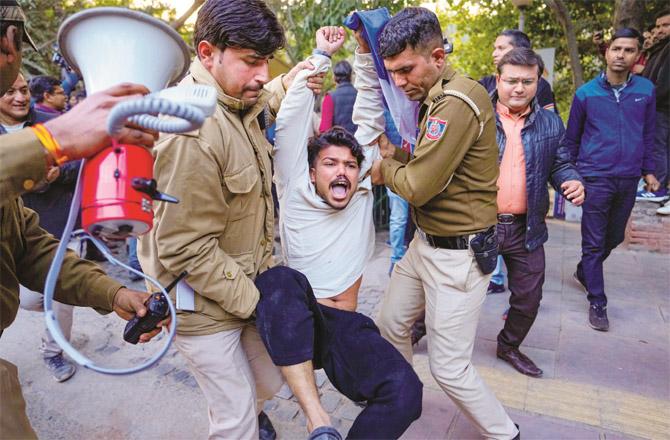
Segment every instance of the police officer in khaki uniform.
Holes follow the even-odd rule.
[[[41,292],[58,243],[54,237],[39,227],[38,217],[32,210],[25,208],[19,196],[45,179],[48,167],[60,159],[89,157],[111,142],[105,130],[107,117],[112,106],[126,95],[136,96],[149,92],[145,87],[127,84],[93,95],[66,115],[44,123],[57,149],[49,153],[31,128],[0,136],[0,333],[14,321],[19,307],[19,283]],[[149,294],[127,289],[109,277],[95,264],[78,258],[71,251],[66,254],[54,296],[56,300],[73,305],[90,306],[105,311],[114,311],[124,319],[130,319],[135,314],[144,315],[146,310],[143,304]],[[15,80],[21,65],[21,42],[26,41],[35,49],[34,44],[25,31],[25,15],[14,0],[0,0],[0,95],[5,93]],[[0,438],[37,438],[26,415],[16,365],[0,358]],[[146,146],[153,144],[155,134],[134,129],[125,129],[120,140]],[[141,338],[145,342],[161,330],[157,329]]]
[[[460,75],[447,65],[441,29],[435,14],[423,8],[405,8],[389,21],[379,37],[379,52],[392,79],[410,100],[420,102],[418,139],[413,158],[399,149],[384,152],[384,160],[375,162],[372,171],[373,182],[385,184],[412,205],[417,232],[402,260],[395,266],[377,322],[382,334],[411,361],[410,327],[425,307],[430,368],[435,379],[486,438],[511,439],[518,435],[518,430],[497,399],[480,378],[471,362],[471,358],[479,314],[496,260],[496,182],[498,174],[495,117],[486,90],[476,82]]]

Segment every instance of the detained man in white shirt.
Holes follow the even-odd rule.
[[[279,203],[279,222],[282,250],[287,266],[273,268],[258,276],[255,283],[262,295],[257,307],[257,327],[272,359],[278,365],[305,413],[310,439],[340,439],[340,435],[332,426],[328,415],[321,405],[313,373],[314,369],[323,368],[333,385],[351,400],[365,402],[366,406],[350,429],[347,438],[398,438],[421,413],[422,385],[412,368],[394,347],[380,336],[378,329],[370,318],[355,311],[363,271],[374,249],[374,228],[372,218],[373,196],[367,170],[375,152],[372,148],[362,147],[353,135],[339,126],[310,139],[311,110],[314,100],[313,94],[306,86],[308,76],[325,72],[331,67],[330,56],[344,43],[344,29],[326,26],[316,33],[317,48],[309,60],[316,69],[300,72],[287,92],[277,118],[274,158],[274,177]]]

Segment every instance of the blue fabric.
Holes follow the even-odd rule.
[[[378,38],[385,25],[391,19],[391,15],[386,7],[376,9],[367,11],[355,11],[344,20],[344,25],[354,31],[363,26],[362,35],[369,45],[373,56],[376,70],[380,79],[388,81],[389,79],[388,74],[384,66],[382,58],[379,54],[379,49]]]
[[[390,213],[389,222],[389,234],[392,251],[391,252],[391,262],[395,264],[402,259],[406,251],[404,240],[407,220],[408,220],[409,208],[408,202],[387,188],[387,192],[388,196]]]
[[[384,107],[385,129],[385,133],[389,140],[393,145],[400,146],[402,143],[402,138],[395,125],[391,114],[387,106]]]
[[[504,262],[502,255],[498,255],[496,268],[492,274],[491,282],[500,285],[504,285],[505,281]]]
[[[605,75],[601,74],[578,89],[574,96],[570,112],[564,144],[582,176],[639,177],[643,174],[651,173],[655,170],[654,157],[655,111],[656,99],[654,85],[648,80],[638,75],[632,75],[627,85],[620,92],[620,96],[617,100],[614,90],[607,81]]]
[[[348,398],[356,402],[365,401],[367,405],[354,422],[348,434],[347,439],[398,439],[415,419],[420,418],[422,403],[422,384],[411,366],[393,346],[381,336],[374,322],[368,317],[359,313],[340,310],[322,305],[317,302],[307,279],[303,274],[287,267],[278,266],[260,274],[254,281],[261,295],[256,310],[258,331],[274,363],[280,366],[293,365],[311,360],[316,368],[323,368],[334,387]]]
[[[568,180],[582,180],[570,158],[569,151],[561,142],[565,132],[562,121],[558,115],[552,111],[543,109],[533,100],[531,113],[527,116],[521,133],[526,169],[527,215],[526,247],[527,251],[533,251],[547,241],[548,235],[545,218],[549,208],[549,194],[547,188],[547,182],[551,183],[555,190],[562,194],[561,184]],[[501,122],[496,112],[496,137],[499,148],[499,164],[505,151],[506,136]],[[494,94],[494,102],[498,95]]]
[[[592,305],[607,306],[607,301],[604,286],[603,264],[613,249],[623,242],[625,235],[625,228],[635,203],[638,179],[633,178],[588,177],[585,179],[587,196],[583,205],[581,225],[582,239],[582,257],[577,269],[579,278],[583,280],[588,293],[587,298]]]
[[[137,256],[137,238],[131,236],[128,240],[128,262],[130,266],[135,267],[141,267]]]
[[[370,48],[383,96],[385,105],[390,111],[393,120],[403,140],[402,144],[407,146],[407,150],[412,152],[415,144],[418,132],[416,124],[419,106],[418,102],[410,101],[407,97],[395,84],[390,78],[379,53],[378,36],[391,17],[385,7],[373,10],[355,12],[345,19],[344,24],[352,30],[359,30],[362,26],[362,35]]]

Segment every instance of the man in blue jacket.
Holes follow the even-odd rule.
[[[564,142],[586,183],[586,194],[581,225],[582,237],[582,257],[574,276],[587,292],[590,304],[589,323],[595,330],[606,331],[610,328],[607,313],[607,299],[604,288],[603,263],[612,251],[623,241],[626,223],[634,206],[638,179],[643,176],[648,191],[656,191],[660,186],[654,174],[655,93],[654,85],[647,79],[630,73],[639,53],[643,40],[639,32],[630,28],[622,28],[615,33],[605,55],[607,66],[604,72],[578,89],[573,99]]]
[[[576,168],[571,162],[569,152],[560,143],[564,135],[563,123],[556,113],[541,107],[536,96],[544,65],[541,58],[529,48],[516,48],[506,53],[499,62],[493,101],[496,112],[496,135],[499,152],[500,173],[497,181],[498,191],[497,195],[498,215],[497,233],[499,242],[499,252],[507,265],[510,292],[510,307],[504,327],[498,335],[497,356],[510,364],[521,373],[534,377],[542,376],[542,370],[518,349],[529,331],[537,315],[541,299],[545,272],[545,258],[543,244],[548,238],[545,218],[549,205],[547,182],[574,204],[579,205],[584,201],[584,187]]]

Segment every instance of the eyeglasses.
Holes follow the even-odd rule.
[[[519,83],[524,87],[529,87],[537,83],[537,79],[530,79],[510,78],[506,78],[502,79],[501,77],[501,81],[510,86],[513,87],[517,86]]]

